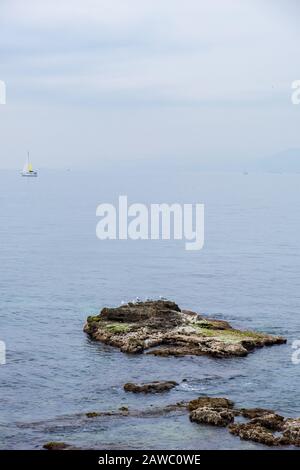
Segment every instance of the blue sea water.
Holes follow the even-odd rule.
[[[190,423],[187,414],[176,413],[157,417],[109,417],[92,420],[85,419],[79,414],[89,411],[113,410],[123,405],[138,409],[192,399],[200,395],[225,396],[234,400],[238,406],[269,407],[289,416],[300,416],[300,366],[292,363],[292,341],[300,338],[300,297],[299,282],[300,260],[300,202],[299,193],[300,175],[207,173],[126,170],[122,167],[100,171],[41,171],[38,179],[26,179],[11,171],[0,171],[0,340],[5,341],[7,349],[7,364],[0,366],[0,448],[5,449],[40,448],[47,441],[63,440],[80,447],[171,449],[205,448],[264,449],[260,445],[241,441],[224,430]],[[106,306],[114,306],[138,296],[156,298],[160,295],[175,300],[180,306],[230,321],[235,326],[287,336],[288,344],[259,350],[244,358],[219,360],[206,357],[162,358],[147,356],[128,356],[110,347],[92,342],[82,331],[86,317]],[[96,206],[103,202],[116,203],[120,194],[126,194],[130,203],[205,203],[205,247],[199,252],[186,252],[183,241],[101,241],[96,238]],[[129,395],[122,390],[126,381],[145,381],[153,379],[173,379],[181,384],[168,394],[151,396]]]

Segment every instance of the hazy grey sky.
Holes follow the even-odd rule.
[[[300,34],[298,25],[299,9],[297,1],[289,0],[90,0],[0,0],[0,79],[7,83],[7,105],[0,107],[0,167],[21,167],[28,148],[37,167],[77,167],[82,165],[99,166],[104,162],[119,160],[172,159],[197,162],[240,160],[263,157],[291,147],[300,147],[300,106],[291,105],[291,82],[300,78],[299,42]]]

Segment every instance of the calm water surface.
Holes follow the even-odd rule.
[[[223,430],[189,423],[188,415],[172,414],[161,417],[84,419],[77,415],[88,411],[117,409],[121,404],[137,409],[191,399],[202,394],[230,397],[240,406],[270,407],[288,415],[300,416],[300,367],[291,363],[292,341],[300,338],[300,292],[299,287],[300,255],[300,200],[299,195],[300,175],[174,173],[133,171],[127,173],[120,169],[94,172],[41,171],[38,179],[27,180],[12,172],[0,171],[0,337],[7,345],[7,364],[0,367],[0,446],[7,449],[38,448],[48,440],[63,440],[82,447],[137,448],[264,448],[258,445],[241,441]],[[127,356],[112,348],[91,342],[82,331],[86,316],[97,312],[104,306],[113,306],[136,297],[156,297],[160,295],[175,300],[180,306],[228,320],[234,325],[285,335],[288,339],[288,345],[262,349],[245,358],[222,360],[206,358],[157,358],[149,356]],[[118,194],[127,194],[130,202],[146,203],[201,202],[205,203],[205,248],[199,252],[186,252],[182,241],[98,241],[95,235],[97,205],[102,202],[117,202]],[[124,393],[122,386],[126,381],[146,381],[152,379],[171,379],[181,382],[179,387],[162,396],[137,396]]]

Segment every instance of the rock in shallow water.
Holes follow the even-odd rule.
[[[229,424],[234,421],[234,413],[230,409],[226,408],[201,407],[196,409],[190,413],[190,420],[199,423],[225,427]]]
[[[203,396],[188,402],[187,407],[190,412],[190,420],[202,424],[211,424],[209,425],[228,427],[229,432],[234,435],[238,436],[243,440],[253,441],[259,443],[270,446],[291,445],[300,446],[300,418],[285,418],[272,410],[259,408],[245,409],[234,408],[234,403],[230,400],[226,398],[218,398]],[[244,423],[234,423],[235,416],[242,416],[251,420]]]
[[[181,310],[177,304],[171,301],[158,300],[127,304],[116,308],[104,308],[98,316],[89,316],[83,330],[93,339],[119,348],[123,353],[147,353],[161,356],[208,355],[219,358],[238,356],[245,356],[255,348],[285,343],[287,341],[282,337],[248,331],[234,330],[228,322],[206,318],[194,312]]]
[[[175,403],[170,405],[156,406],[151,406],[145,409],[130,409],[125,405],[113,411],[95,411],[84,414],[88,418],[102,418],[106,419],[110,417],[126,419],[129,417],[137,418],[158,418],[171,413],[183,415],[189,410],[190,412],[190,420],[201,425],[201,424],[226,427],[230,433],[244,440],[252,441],[269,446],[287,446],[291,445],[300,447],[300,418],[286,418],[273,412],[272,410],[257,408],[249,409],[241,408],[235,408],[233,402],[226,398],[203,396],[193,400],[188,403],[184,402]],[[62,442],[53,441],[46,444],[43,447],[48,450],[65,450],[78,449],[72,445]],[[238,422],[234,423],[235,416],[256,416],[243,423]],[[84,427],[87,425],[85,420],[83,423]],[[49,424],[46,429],[49,430]]]
[[[269,409],[259,408],[243,408],[239,410],[239,414],[244,417],[247,418],[251,419],[260,417],[261,416],[267,414],[274,413],[274,411]]]
[[[238,436],[242,439],[256,442],[270,446],[289,445],[300,447],[300,418],[286,418],[270,411],[260,416],[252,419],[248,423],[235,424],[231,424],[228,428],[231,433]]]
[[[282,443],[284,444],[286,443],[291,444],[295,446],[300,447],[300,418],[287,418],[284,423],[282,428],[283,432],[282,435]]]
[[[220,408],[232,408],[234,404],[233,401],[230,400],[226,398],[211,397],[205,396],[204,397],[200,397],[196,399],[191,400],[188,405],[189,412],[203,407]]]
[[[256,418],[252,419],[251,422],[253,425],[257,425],[262,426],[269,430],[276,431],[281,431],[283,427],[284,417],[279,415],[275,413],[270,412],[267,414],[265,414]]]
[[[280,443],[280,438],[274,436],[273,432],[260,425],[249,422],[249,423],[234,424],[230,424],[228,428],[229,432],[234,435],[239,436],[243,440],[248,440],[264,444],[270,446],[278,446]]]
[[[69,444],[62,442],[51,441],[43,445],[43,448],[46,450],[55,450],[53,451],[62,450],[68,450],[73,447]]]
[[[128,383],[127,382],[124,386],[124,390],[128,392],[139,393],[160,393],[168,391],[178,385],[178,383],[174,381],[154,381],[152,382],[140,384]]]

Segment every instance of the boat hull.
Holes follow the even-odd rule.
[[[31,171],[33,172],[21,172],[21,176],[26,177],[37,177],[38,175],[36,171]]]

